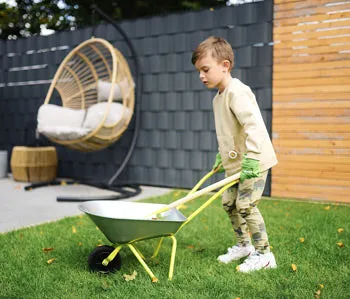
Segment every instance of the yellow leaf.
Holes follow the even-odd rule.
[[[183,204],[179,205],[177,208],[178,210],[182,210],[187,209],[187,206]]]
[[[76,227],[74,226],[72,226],[72,233],[75,234],[77,233]]]
[[[46,248],[42,248],[43,252],[47,253],[48,252],[52,251],[55,249],[53,247],[50,247]]]
[[[291,267],[294,272],[298,271],[297,270],[297,266],[294,264],[292,264]]]
[[[329,206],[327,206],[323,209],[326,210],[330,210],[331,207]]]
[[[63,180],[60,182],[61,186],[66,186],[67,184],[68,183],[64,180]]]
[[[125,274],[123,274],[123,276],[126,282],[127,281],[131,281],[135,279],[137,275],[137,271],[136,273],[135,269],[131,275]]]
[[[344,228],[338,228],[338,233],[340,233],[344,232]]]
[[[319,286],[322,290],[324,287],[324,285],[323,284],[319,284]]]
[[[305,241],[306,240],[302,237],[299,238],[300,243],[304,243]]]
[[[107,281],[103,280],[102,283],[102,288],[105,290],[109,289],[110,287],[109,283]]]
[[[82,246],[83,244],[84,243],[80,242],[79,241],[78,246]]]
[[[337,243],[338,247],[342,248],[342,247],[346,246],[341,242],[337,242],[336,245]]]
[[[50,265],[51,264],[55,261],[55,258],[52,258],[48,260],[47,263],[48,264]]]

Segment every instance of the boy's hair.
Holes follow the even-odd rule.
[[[231,45],[224,39],[219,37],[211,36],[199,44],[193,52],[191,61],[194,66],[196,61],[204,56],[209,53],[211,53],[212,57],[216,59],[220,62],[227,59],[230,63],[230,72],[234,65],[234,54]]]

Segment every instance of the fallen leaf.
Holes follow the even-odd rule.
[[[72,226],[72,233],[75,234],[77,233],[76,227],[74,226]]]
[[[345,246],[343,243],[344,242],[338,242],[336,243],[338,246],[339,247],[341,248]]]
[[[304,243],[305,241],[306,240],[302,237],[299,238],[300,243]]]
[[[52,251],[55,249],[53,247],[50,247],[46,248],[42,248],[43,252],[47,253],[48,252]]]
[[[187,248],[192,249],[194,249],[194,246],[192,245],[188,245]]]
[[[319,284],[319,286],[322,290],[324,287],[324,285],[323,284]]]
[[[68,183],[64,180],[63,180],[60,182],[61,186],[66,186],[67,184]]]
[[[294,264],[292,264],[291,267],[294,273],[295,272],[297,271],[297,266]]]
[[[320,299],[321,291],[322,290],[317,290],[316,292],[315,290],[314,297],[318,299],[319,297]]]
[[[135,279],[137,275],[137,271],[136,273],[135,269],[131,275],[125,274],[123,274],[123,276],[126,282],[127,281],[131,281]]]
[[[47,263],[48,264],[50,265],[51,264],[55,261],[56,258],[52,258],[48,260]]]
[[[179,210],[183,210],[187,209],[187,206],[183,204],[180,205],[176,208]]]
[[[84,243],[80,242],[79,241],[78,246],[82,246],[83,244]]]
[[[338,230],[338,233],[340,233],[344,232],[344,228],[338,228],[337,232]]]
[[[102,283],[102,288],[105,290],[109,289],[110,287],[109,283],[107,281],[103,280]]]
[[[323,209],[326,210],[330,210],[331,207],[329,206],[327,206]]]

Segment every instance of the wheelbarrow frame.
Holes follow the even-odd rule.
[[[205,175],[193,188],[188,194],[187,196],[172,203],[152,213],[152,215],[158,215],[172,208],[178,209],[182,204],[209,192],[208,190],[212,190],[215,185],[221,182],[226,184],[213,194],[210,198],[183,221],[177,230],[173,233],[145,237],[145,238],[138,239],[123,243],[113,244],[112,245],[115,249],[102,261],[102,265],[107,267],[109,263],[110,263],[116,258],[122,247],[128,247],[143,267],[150,277],[153,282],[157,282],[158,278],[154,274],[145,261],[145,257],[135,245],[137,242],[149,239],[153,239],[160,238],[152,256],[151,259],[155,258],[159,252],[164,238],[170,238],[172,242],[168,279],[172,280],[174,271],[175,259],[177,247],[177,241],[175,235],[187,224],[220,196],[226,190],[237,183],[239,179],[239,173],[217,183],[207,187],[199,191],[197,191],[202,185],[208,179],[220,169],[216,168]],[[150,216],[149,214],[144,216]]]

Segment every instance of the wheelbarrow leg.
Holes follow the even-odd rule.
[[[151,259],[156,257],[158,254],[160,250],[164,237],[161,237],[155,250],[151,258]]]
[[[116,247],[107,258],[105,258],[102,262],[103,265],[106,266],[114,259],[120,250],[122,246],[121,244],[120,246]]]
[[[159,280],[156,277],[145,262],[139,254],[135,248],[132,244],[126,244],[128,245],[130,249],[141,264],[149,275],[151,277],[152,281],[152,282],[156,282]]]
[[[175,260],[177,245],[177,241],[174,235],[172,235],[168,237],[172,239],[172,249],[170,263],[169,271],[168,280],[172,280],[173,276],[173,275]]]

